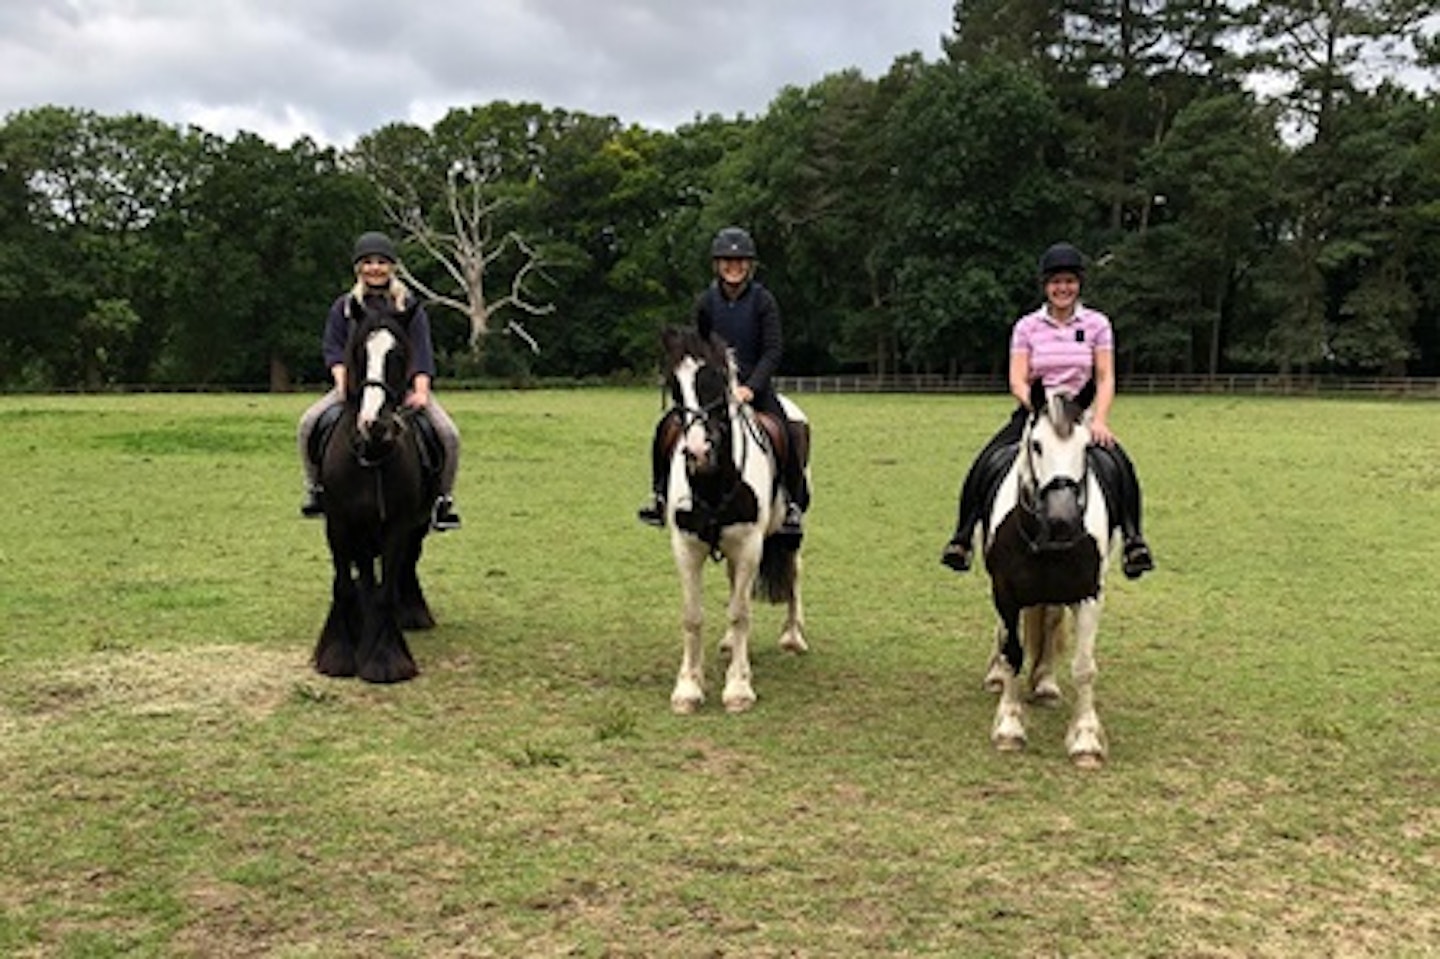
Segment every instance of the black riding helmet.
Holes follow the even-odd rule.
[[[712,258],[755,259],[757,255],[755,243],[749,233],[741,228],[732,226],[721,229],[713,239],[711,252]]]
[[[398,261],[398,256],[395,245],[386,234],[376,231],[370,231],[361,234],[355,241],[352,258],[352,263],[358,263],[363,259],[370,256],[380,256],[392,262]]]
[[[1064,241],[1051,245],[1041,256],[1039,262],[1039,271],[1041,278],[1045,280],[1058,273],[1071,273],[1083,278],[1085,271],[1083,254],[1074,246]]]

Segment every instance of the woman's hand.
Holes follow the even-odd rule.
[[[416,376],[411,389],[404,401],[406,406],[415,409],[423,409],[430,401],[430,386],[428,377],[422,376]]]
[[[752,402],[755,393],[747,385],[740,385],[736,387],[735,396],[739,402],[747,404]]]
[[[1106,423],[1102,420],[1091,421],[1090,428],[1092,442],[1098,445],[1109,447],[1114,445],[1116,441],[1115,436]]]

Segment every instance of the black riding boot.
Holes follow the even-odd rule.
[[[1122,536],[1122,569],[1127,578],[1136,579],[1155,568],[1154,558],[1141,530],[1142,509],[1140,487],[1133,463],[1120,445],[1116,443],[1107,446],[1092,446],[1092,465],[1097,467],[1103,481],[1114,487],[1113,496],[1107,494],[1107,504],[1119,513],[1119,525]]]
[[[323,515],[324,510],[322,498],[322,488],[317,484],[311,484],[307,486],[300,510],[302,517],[313,518]]]
[[[940,562],[945,566],[957,572],[966,572],[971,568],[973,555],[974,522],[967,522],[960,525],[952,538],[943,548]]]

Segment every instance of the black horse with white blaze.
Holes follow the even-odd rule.
[[[332,604],[314,652],[314,667],[325,676],[357,676],[371,682],[393,682],[411,679],[419,672],[401,630],[432,628],[435,624],[419,582],[417,568],[439,484],[433,462],[439,447],[424,440],[419,413],[402,405],[410,374],[410,341],[400,318],[391,311],[368,309],[352,328],[346,352],[346,395],[342,414],[325,439],[321,465],[327,538],[334,568]]]

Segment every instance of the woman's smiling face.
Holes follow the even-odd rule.
[[[387,258],[379,255],[370,255],[361,259],[356,266],[357,272],[360,278],[366,286],[375,287],[381,287],[388,286],[394,274],[395,264]]]

